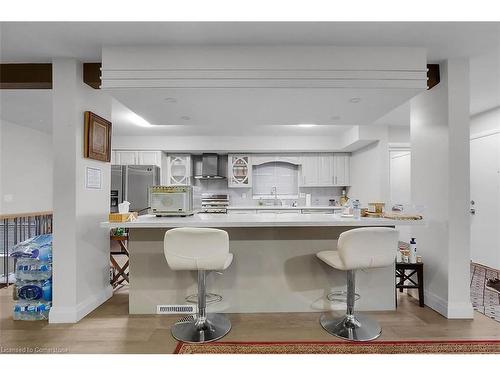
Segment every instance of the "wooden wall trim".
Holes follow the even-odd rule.
[[[440,71],[439,64],[427,64],[427,90],[431,89],[435,86],[440,83]]]
[[[0,89],[52,89],[52,63],[5,63],[0,65]]]
[[[101,85],[101,69],[102,63],[83,63],[83,82],[95,89],[100,89]]]

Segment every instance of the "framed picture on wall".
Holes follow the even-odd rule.
[[[110,162],[111,158],[111,141],[112,123],[97,115],[87,110],[84,114],[84,157],[106,162]]]

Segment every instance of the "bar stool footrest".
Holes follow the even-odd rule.
[[[223,300],[223,296],[213,293],[206,293],[206,301],[207,305],[220,302]],[[185,299],[185,301],[190,303],[197,304],[198,300],[198,294],[194,294],[187,296]]]
[[[333,302],[341,302],[346,303],[347,301],[347,291],[333,291],[335,292],[328,293],[326,297],[328,301]],[[360,299],[360,295],[357,293],[355,293],[355,298],[354,300],[356,301]]]

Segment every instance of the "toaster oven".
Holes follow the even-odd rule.
[[[151,213],[157,216],[186,216],[193,215],[193,190],[191,186],[151,186],[149,189],[149,196]]]

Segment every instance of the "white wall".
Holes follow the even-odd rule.
[[[472,137],[477,135],[494,131],[500,131],[500,106],[492,109],[478,114],[471,117],[470,132]]]
[[[32,128],[0,120],[0,125],[2,134],[0,143],[1,157],[1,176],[0,181],[2,194],[0,197],[2,204],[0,212],[5,214],[44,211],[52,210],[52,161],[53,156],[52,147],[52,135]]]
[[[363,207],[366,207],[367,203],[372,202],[388,202],[389,198],[389,169],[388,130],[386,126],[374,127],[371,131],[377,134],[378,142],[371,144],[351,154],[351,173],[350,177],[351,181],[351,186],[348,191],[349,197],[353,199],[359,199]]]
[[[441,64],[441,83],[432,89],[420,94],[411,101],[412,197],[413,203],[425,205],[426,226],[414,227],[413,234],[417,239],[419,253],[423,256],[425,267],[425,294],[426,304],[448,318],[471,318],[473,313],[470,301],[469,270],[470,250],[469,194],[469,69],[467,60],[454,60]]]
[[[500,224],[500,107],[493,109],[471,117],[471,200],[476,201],[474,207],[476,211],[475,215],[471,216],[471,261],[496,269],[500,269],[500,234],[498,230]]]
[[[107,119],[111,119],[111,98],[107,93],[93,89],[82,83],[82,64],[72,59],[54,59],[53,64],[53,127],[54,159],[54,265],[53,276],[54,280],[53,305],[49,318],[49,323],[76,322],[98,306],[113,294],[109,282],[109,231],[100,227],[99,223],[106,220],[109,211],[110,171],[110,164],[83,158],[83,135],[84,111],[89,110]],[[85,188],[85,172],[87,165],[102,169],[102,190],[89,190]]]
[[[389,126],[388,131],[388,141],[391,143],[409,143],[410,141],[410,127],[404,126]]]

